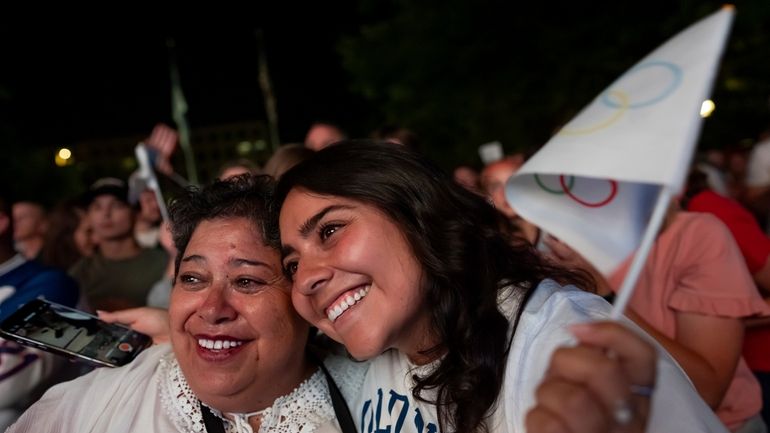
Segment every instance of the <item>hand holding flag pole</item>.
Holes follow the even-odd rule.
[[[169,222],[168,212],[163,195],[156,177],[155,172],[152,166],[147,149],[144,143],[139,143],[135,148],[135,153],[139,166],[139,177],[145,180],[147,187],[154,191],[156,199],[163,222]]]

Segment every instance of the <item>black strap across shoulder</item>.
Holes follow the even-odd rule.
[[[336,417],[343,433],[357,433],[350,411],[336,383],[322,361],[313,358],[323,373],[326,379]],[[204,425],[207,433],[225,433],[223,421],[218,417],[212,413],[210,409],[201,402],[200,406],[203,418]]]
[[[222,419],[213,414],[210,409],[201,402],[200,401],[200,406],[203,418],[204,425],[207,433],[225,433],[224,425]]]
[[[325,375],[336,417],[343,433],[357,433],[350,411],[336,383],[331,375],[328,371],[323,362],[319,360],[317,363],[319,367]]]

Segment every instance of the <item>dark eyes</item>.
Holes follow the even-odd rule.
[[[283,268],[285,276],[290,280],[292,280],[294,275],[296,274],[298,266],[297,262],[290,262],[285,264]]]
[[[238,290],[247,292],[250,291],[254,291],[259,289],[266,285],[265,281],[256,280],[248,278],[237,278],[234,282]]]
[[[191,275],[184,274],[179,276],[180,283],[181,282],[185,284],[194,284],[200,282],[200,279],[192,275]]]
[[[321,242],[327,241],[331,236],[344,226],[344,224],[336,223],[326,223],[318,227],[317,232]],[[298,267],[298,261],[290,261],[283,264],[283,271],[285,275],[289,280],[293,280],[293,278],[297,271]]]
[[[245,287],[249,286],[253,284],[258,284],[260,283],[256,281],[251,279],[245,278],[240,278],[235,281],[236,285],[240,287]]]
[[[342,226],[339,224],[325,224],[319,228],[319,235],[322,240],[326,240],[338,230]]]
[[[264,280],[245,277],[239,277],[232,280],[230,284],[237,290],[244,292],[251,292],[256,291],[268,284]],[[190,274],[181,274],[178,278],[179,283],[183,285],[188,290],[199,290],[208,287],[208,282],[207,277],[202,277]]]

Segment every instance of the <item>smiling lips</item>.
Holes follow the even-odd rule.
[[[211,362],[221,362],[229,359],[240,351],[248,341],[234,338],[229,336],[219,336],[197,335],[195,337],[197,344],[197,352],[200,357],[206,361]]]
[[[243,341],[239,340],[231,339],[216,339],[198,338],[198,343],[199,347],[205,348],[211,350],[218,350],[234,348],[239,346],[243,344]]]
[[[327,318],[332,322],[335,322],[338,317],[351,307],[363,299],[369,293],[371,286],[367,285],[368,286],[355,290],[351,290],[342,295],[332,304],[326,309]]]

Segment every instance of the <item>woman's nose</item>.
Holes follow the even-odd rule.
[[[217,324],[235,320],[238,314],[231,304],[227,292],[226,285],[221,284],[216,287],[210,287],[206,297],[198,312],[199,316],[208,323]]]
[[[311,295],[324,288],[333,275],[331,268],[316,261],[306,259],[297,264],[297,269],[294,278],[294,288],[304,295]]]

